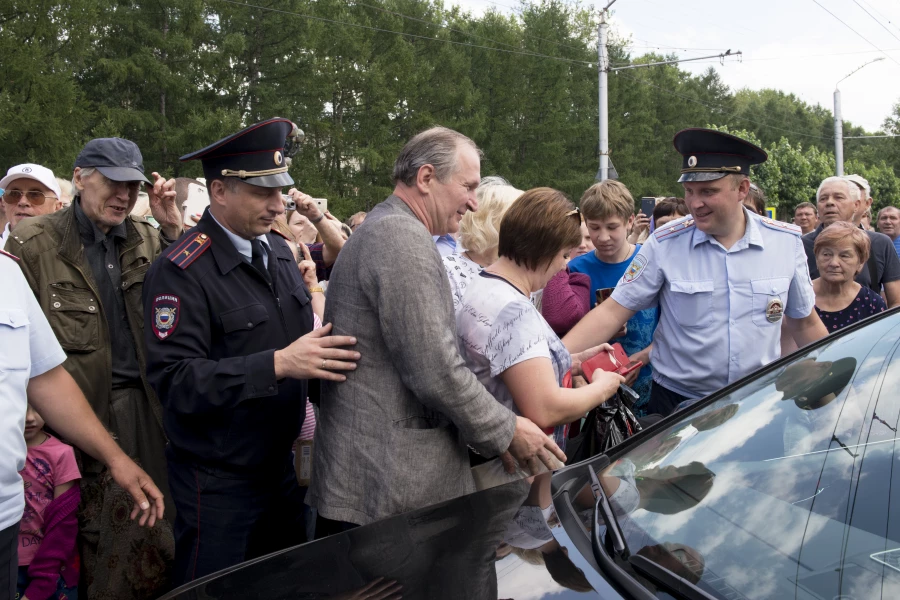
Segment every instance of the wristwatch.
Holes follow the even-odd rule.
[[[324,294],[325,292],[324,288],[320,286],[316,286],[309,289],[309,293],[314,293],[318,292]]]

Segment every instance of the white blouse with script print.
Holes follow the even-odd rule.
[[[561,341],[528,298],[507,282],[482,272],[470,282],[456,311],[457,334],[461,353],[470,369],[493,396],[517,415],[521,414],[500,375],[514,365],[533,358],[544,357],[550,359],[558,384],[562,385],[563,378],[571,367],[571,356]],[[565,425],[554,428],[553,439],[564,451],[565,447]]]

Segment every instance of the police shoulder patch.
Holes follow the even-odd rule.
[[[177,243],[168,252],[167,258],[181,269],[185,269],[191,264],[211,246],[211,241],[208,235],[198,231],[186,235],[181,241]]]
[[[162,294],[155,297],[152,304],[152,315],[153,319],[152,328],[154,333],[158,339],[163,340],[170,336],[175,330],[180,318],[181,309],[179,297],[171,294]]]
[[[686,232],[692,230],[695,226],[694,220],[691,216],[687,216],[668,223],[664,226],[654,231],[653,235],[657,241],[662,241],[680,236]]]
[[[622,283],[626,284],[638,279],[645,269],[648,264],[648,260],[646,256],[638,254],[634,259],[623,275],[622,278]]]
[[[762,224],[766,227],[773,230],[787,232],[798,236],[802,236],[802,231],[800,227],[793,224],[775,220],[767,217],[760,217],[759,219]]]

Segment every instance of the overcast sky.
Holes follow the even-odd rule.
[[[726,84],[735,90],[747,87],[752,89],[773,88],[792,93],[809,104],[819,104],[832,110],[835,83],[864,63],[880,56],[885,59],[868,66],[841,83],[843,118],[872,132],[877,131],[900,98],[900,0],[817,0],[824,6],[869,41],[863,39],[811,0],[756,0],[752,2],[729,0],[618,0],[612,8],[612,28],[620,35],[631,38],[634,56],[647,51],[676,52],[682,57],[703,56],[730,49],[743,51],[743,62],[729,58],[723,66],[715,62],[683,63],[682,67],[698,74],[713,63]],[[479,14],[491,8],[509,13],[517,4],[517,0],[444,0]]]

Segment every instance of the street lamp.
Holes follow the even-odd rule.
[[[836,171],[836,176],[843,176],[843,142],[842,125],[841,100],[840,91],[837,86],[846,79],[868,65],[885,59],[881,56],[867,62],[858,67],[837,82],[835,86],[834,97],[834,132]]]

